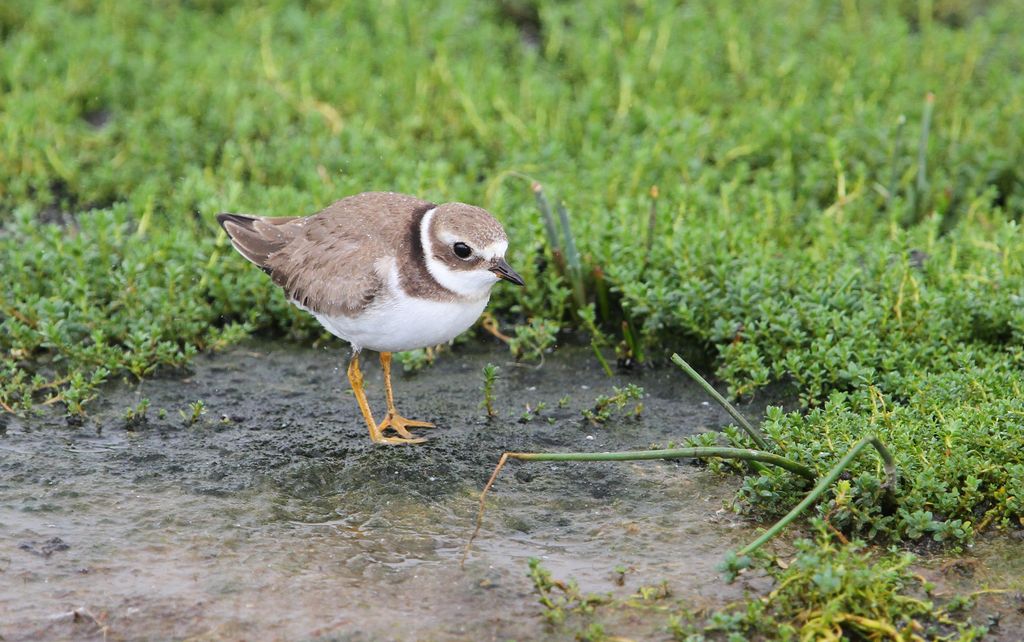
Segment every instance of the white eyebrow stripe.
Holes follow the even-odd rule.
[[[503,257],[508,247],[508,240],[502,240],[500,241],[496,241],[476,251],[483,259],[487,260],[499,257]]]

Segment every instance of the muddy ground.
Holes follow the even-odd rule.
[[[56,639],[164,639],[461,640],[563,639],[572,632],[548,626],[540,616],[525,560],[538,556],[557,578],[576,578],[585,589],[627,596],[641,585],[664,582],[694,609],[724,605],[766,585],[755,576],[727,586],[714,569],[725,553],[751,540],[755,527],[724,509],[738,482],[687,463],[661,462],[567,464],[511,463],[494,490],[484,528],[463,569],[458,563],[475,518],[477,496],[501,452],[641,449],[726,424],[729,418],[676,370],[638,370],[606,378],[588,350],[565,348],[550,356],[542,368],[509,364],[506,350],[477,344],[458,347],[428,370],[395,379],[398,406],[409,417],[437,422],[423,446],[372,446],[341,368],[343,353],[337,343],[321,349],[253,342],[222,354],[198,357],[189,373],[165,373],[138,384],[111,384],[81,425],[70,425],[57,413],[26,419],[8,418],[0,442],[0,632],[3,640]],[[1018,556],[996,546],[992,566],[979,557],[949,570],[939,559],[924,571],[976,585],[1024,573]],[[597,427],[581,417],[597,396],[630,382],[646,390],[639,419],[626,411]],[[624,614],[611,632],[646,639],[666,637],[663,618]],[[495,392],[498,417],[489,421],[481,407],[482,367],[489,362],[502,366]],[[364,360],[369,394],[378,415],[384,406],[380,372],[373,357]],[[151,400],[145,423],[127,427],[123,413],[144,398]],[[207,412],[191,424],[189,403],[202,399]],[[1006,611],[1003,629],[1021,618]],[[620,586],[616,566],[628,569]]]

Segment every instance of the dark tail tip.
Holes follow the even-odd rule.
[[[255,217],[229,213],[219,213],[216,217],[217,221],[229,236],[231,236],[231,231],[227,228],[226,223],[230,222],[247,229],[251,228],[251,224]]]

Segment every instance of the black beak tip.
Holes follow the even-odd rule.
[[[509,264],[502,258],[495,266],[489,269],[500,279],[507,281],[518,286],[525,286],[525,282],[519,274],[513,270]]]

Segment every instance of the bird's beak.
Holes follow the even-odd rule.
[[[499,279],[506,280],[518,286],[524,286],[525,282],[519,274],[514,271],[504,258],[499,258],[490,269]]]

